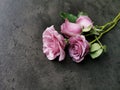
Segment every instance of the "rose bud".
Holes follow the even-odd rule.
[[[67,37],[75,36],[76,35],[81,33],[82,31],[81,27],[77,24],[75,23],[73,23],[69,22],[66,18],[65,23],[64,22],[61,26],[61,33],[62,33]]]
[[[89,52],[89,43],[88,42],[83,35],[77,35],[75,36],[70,38],[69,41],[70,46],[69,47],[69,52],[70,56],[74,59],[72,60],[78,63],[82,61],[87,53]]]
[[[59,61],[61,61],[65,58],[65,54],[64,50],[66,43],[64,37],[57,32],[54,27],[55,26],[53,26],[46,28],[46,29],[43,33],[42,38],[43,36],[43,54],[44,52],[49,60],[54,60],[58,55],[59,57]]]
[[[80,16],[76,21],[76,23],[78,23],[82,29],[83,32],[87,32],[90,31],[93,26],[93,23],[91,19],[87,16]]]

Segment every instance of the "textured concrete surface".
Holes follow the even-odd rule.
[[[78,11],[83,11],[87,12],[94,22],[96,24],[101,25],[113,19],[113,17],[117,15],[118,12],[120,12],[120,0],[0,0],[0,90],[120,90],[120,33],[120,22],[113,30],[103,37],[102,42],[108,46],[107,50],[108,52],[104,54],[99,58],[95,60],[93,60],[88,56],[82,63],[78,64],[74,63],[67,55],[65,61],[59,63],[56,58],[56,61],[48,61],[42,52],[42,39],[41,37],[42,33],[47,26],[54,24],[59,32],[60,26],[63,21],[59,16],[59,12],[63,11],[70,12],[77,14]]]

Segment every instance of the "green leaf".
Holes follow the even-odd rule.
[[[88,16],[87,13],[83,12],[79,12],[78,14],[78,18],[80,16]]]
[[[86,32],[87,32],[91,30],[92,26],[91,25],[89,26],[86,28],[85,28],[81,31]]]
[[[90,55],[92,58],[93,59],[97,58],[98,57],[102,54],[103,50],[102,48],[92,53],[90,53]]]
[[[71,22],[75,22],[77,18],[75,15],[67,13],[62,12],[61,14],[60,12],[60,16],[64,19],[67,19]]]
[[[94,43],[91,45],[90,52],[94,52],[100,49],[101,47],[98,43]]]

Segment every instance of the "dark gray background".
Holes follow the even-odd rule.
[[[62,11],[70,12],[75,14],[79,11],[83,11],[87,12],[94,22],[94,24],[102,25],[111,20],[120,12],[120,0],[0,0],[0,90],[120,90],[120,23],[118,23],[116,27],[102,38],[101,41],[108,46],[107,53],[103,54],[99,59],[93,60],[88,56],[82,63],[78,64],[74,63],[67,54],[65,61],[59,63],[57,60],[53,61],[48,61],[44,54],[42,52],[42,33],[46,27],[54,24],[59,32],[60,26],[62,24],[63,20],[59,17],[59,13]]]

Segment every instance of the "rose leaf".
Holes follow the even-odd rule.
[[[97,43],[93,43],[90,48],[90,52],[94,52],[100,49],[102,47]]]
[[[93,59],[97,58],[98,57],[102,54],[103,50],[102,48],[92,53],[90,53],[90,55],[92,58]]]
[[[71,22],[75,22],[77,18],[75,15],[67,13],[61,12],[60,15],[63,19],[67,19]]]

